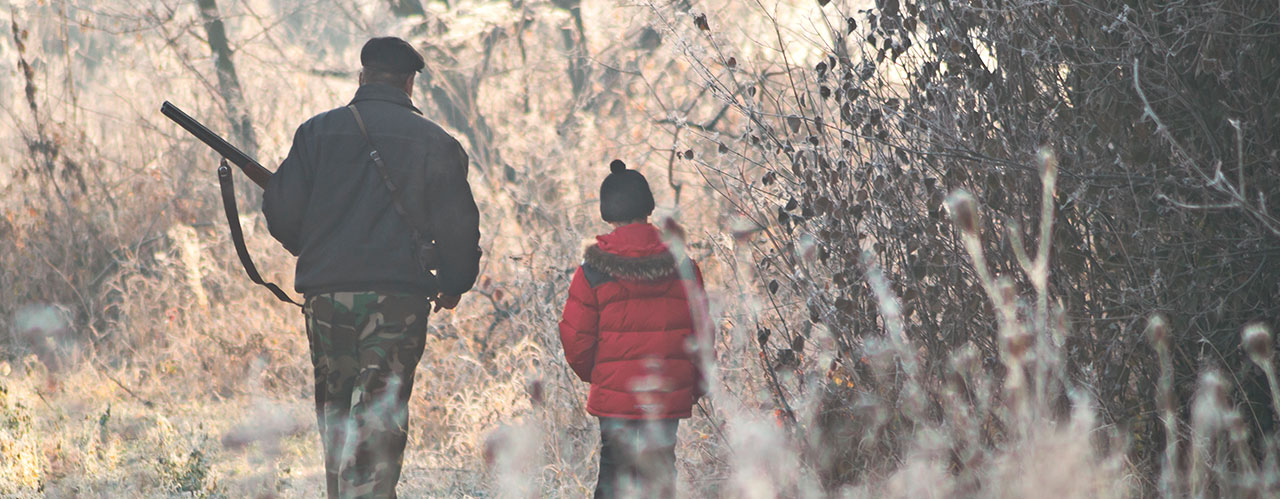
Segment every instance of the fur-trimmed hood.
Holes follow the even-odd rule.
[[[584,251],[584,265],[622,280],[653,281],[667,278],[677,274],[674,256],[668,251],[640,257],[627,257],[607,252],[598,245],[592,245]]]
[[[647,223],[637,223],[619,227],[609,234],[598,236],[597,243],[586,248],[583,259],[584,265],[598,271],[623,280],[650,281],[668,278],[677,273],[675,258],[663,242],[657,228]]]

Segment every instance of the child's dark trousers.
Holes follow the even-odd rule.
[[[598,499],[609,499],[617,497],[675,497],[675,449],[679,419],[636,420],[600,417],[601,451],[599,475],[594,497]]]

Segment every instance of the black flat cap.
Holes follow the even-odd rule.
[[[425,65],[422,55],[408,42],[398,37],[377,37],[369,40],[362,48],[360,58],[363,67],[376,70],[398,73],[412,73],[421,71]]]

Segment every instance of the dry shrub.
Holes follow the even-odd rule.
[[[740,216],[739,234],[753,239],[743,281],[760,289],[756,315],[739,327],[758,340],[766,380],[797,371],[824,384],[822,416],[815,429],[796,408],[813,388],[783,380],[770,390],[783,420],[810,441],[835,445],[812,453],[828,490],[885,476],[910,455],[919,429],[941,425],[950,456],[945,467],[964,493],[1004,493],[989,480],[994,445],[1040,446],[1015,426],[1065,424],[1077,407],[1070,394],[1087,394],[1097,405],[1099,424],[1121,443],[1084,460],[1104,477],[1114,452],[1124,452],[1138,492],[1181,493],[1158,484],[1169,438],[1185,441],[1194,375],[1206,364],[1223,368],[1241,396],[1239,437],[1250,451],[1224,455],[1216,479],[1174,460],[1165,473],[1189,473],[1226,490],[1248,483],[1262,458],[1273,454],[1274,417],[1262,372],[1245,361],[1238,334],[1245,322],[1275,318],[1277,218],[1262,201],[1280,194],[1271,169],[1280,146],[1271,131],[1280,103],[1273,84],[1280,15],[1260,2],[1178,3],[1085,1],[1062,4],[1011,1],[941,2],[882,0],[867,8],[849,1],[798,5],[649,3],[657,24],[679,39],[695,85],[714,98],[693,102],[672,129],[697,138],[682,159],[705,174]],[[1154,390],[1161,365],[1140,331],[1155,311],[1170,317],[1171,432],[1156,417]],[[988,395],[953,370],[958,353],[995,387]],[[962,189],[972,194],[955,215],[972,242],[945,216],[947,195]],[[1035,394],[1034,414],[1012,411],[1021,389]],[[820,331],[834,339],[834,356],[813,342]],[[874,292],[873,268],[885,273],[885,293]],[[1010,352],[1028,351],[1026,362],[1010,363]],[[884,295],[900,298],[901,306],[885,310]],[[963,418],[949,412],[958,404],[973,412]],[[903,352],[894,322],[911,345]],[[1078,483],[1082,495],[1098,492]]]

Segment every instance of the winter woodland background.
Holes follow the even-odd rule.
[[[596,190],[610,159],[621,158],[647,175],[671,231],[706,268],[717,330],[718,361],[712,394],[680,430],[680,490],[689,497],[1164,496],[1274,497],[1280,490],[1274,338],[1280,295],[1280,5],[1273,1],[1091,0],[852,1],[308,0],[11,0],[2,9],[0,108],[0,496],[106,496],[315,497],[323,474],[309,397],[306,345],[300,315],[248,281],[234,256],[217,198],[214,154],[157,113],[169,99],[274,169],[301,121],[351,98],[360,45],[370,36],[394,34],[412,41],[428,59],[414,98],[427,115],[460,136],[472,156],[472,186],[482,207],[485,256],[480,283],[456,311],[434,316],[416,387],[403,496],[585,496],[594,486],[597,432],[583,409],[586,391],[564,364],[554,326],[584,240],[607,229],[596,214]],[[241,209],[250,249],[269,278],[291,287],[292,261],[265,231],[254,186],[241,181]]]

